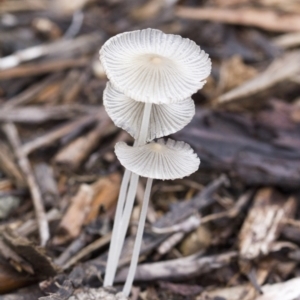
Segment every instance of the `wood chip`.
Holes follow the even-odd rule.
[[[49,276],[53,276],[57,273],[57,269],[51,261],[51,259],[45,254],[43,249],[36,246],[26,238],[18,236],[13,232],[9,230],[7,230],[0,233],[3,241],[9,249],[11,248],[10,254],[12,259],[17,259],[16,262],[20,267],[22,271],[22,269],[29,273],[35,274],[38,277],[42,279],[48,278]],[[21,260],[18,258],[20,256]],[[12,254],[15,252],[15,255]]]
[[[300,278],[298,277],[288,281],[280,283],[273,284],[269,284],[262,287],[263,295],[257,297],[255,300],[298,300],[300,297],[300,291],[299,287],[300,283]]]
[[[82,184],[79,189],[76,195],[71,199],[71,203],[59,226],[57,235],[53,239],[53,244],[57,245],[66,243],[66,242],[79,236],[82,227],[90,210],[90,208],[93,198],[94,194],[94,190],[91,186],[86,184]]]
[[[17,271],[10,265],[0,256],[0,294],[5,294],[28,285],[33,284],[36,280],[37,279],[33,277],[35,276],[30,276],[26,273],[21,273]],[[0,296],[0,300],[10,300],[15,298],[6,298],[6,296]]]
[[[96,219],[98,215],[101,207],[105,211],[109,210],[113,206],[114,206],[118,198],[121,180],[121,177],[119,173],[114,173],[106,177],[101,178],[91,185],[94,191],[94,195],[93,200],[91,205],[91,209],[86,219],[85,224],[87,224]]]
[[[95,148],[103,137],[113,132],[116,128],[112,123],[112,122],[106,115],[96,127],[87,134],[76,139],[66,146],[60,150],[57,154],[54,159],[55,164],[56,164],[67,169],[74,170],[81,166],[81,165]]]
[[[95,183],[90,185],[86,184],[81,185],[76,195],[71,199],[71,203],[59,226],[58,232],[53,241],[54,244],[62,244],[79,236],[82,226],[87,224],[95,219],[98,215],[101,207],[107,210],[116,202],[120,186],[121,177],[117,172],[106,177],[101,178]]]
[[[218,88],[222,90],[223,92],[226,91],[230,90],[238,86],[251,79],[255,76],[257,75],[257,73],[256,69],[252,67],[245,64],[242,60],[240,56],[235,55],[229,59],[224,62],[221,66],[220,71],[220,79]]]
[[[296,63],[300,61],[300,51],[293,51],[285,54],[281,57],[274,60],[271,64],[264,72],[260,73],[252,79],[222,95],[217,99],[219,103],[223,103],[239,99],[239,98],[248,97],[267,89],[283,81],[291,78],[299,72],[298,64]]]
[[[283,226],[281,221],[285,218],[291,217],[294,215],[296,206],[296,199],[293,197],[286,199],[286,197],[274,189],[270,188],[263,188],[258,191],[255,197],[254,203],[247,216],[239,235],[239,250],[241,258],[248,259],[253,259],[263,255],[267,255],[271,250],[272,243],[276,241]]]

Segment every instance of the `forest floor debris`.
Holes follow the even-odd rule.
[[[132,293],[132,300],[160,299],[231,300],[293,300],[299,298],[300,224],[299,192],[300,180],[300,5],[296,0],[241,0],[178,1],[137,0],[131,1],[99,0],[27,0],[22,1],[2,0],[0,4],[0,300],[67,299],[103,299],[124,299],[118,294],[120,285],[126,278],[136,227],[136,217],[141,207],[146,182],[141,181],[129,230],[118,268],[116,290],[102,290],[102,282],[121,177],[123,171],[114,154],[114,144],[118,141],[132,142],[131,136],[123,133],[111,123],[103,107],[102,96],[107,80],[98,58],[99,49],[108,38],[121,32],[150,27],[191,38],[212,57],[213,70],[204,89],[195,94],[196,114],[192,122],[172,137],[190,143],[201,159],[200,169],[188,179],[154,183],[136,279]]]

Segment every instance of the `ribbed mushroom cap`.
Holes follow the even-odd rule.
[[[170,179],[172,180],[188,176],[198,170],[200,164],[200,160],[197,155],[189,145],[183,142],[168,139],[167,142],[160,138],[157,143],[153,142],[142,146],[134,147],[128,146],[126,143],[122,142],[117,143],[115,147],[115,152],[122,165],[129,170],[141,176],[156,179],[166,180]]]
[[[152,104],[147,140],[148,141],[175,133],[180,130],[190,122],[195,113],[195,106],[193,101],[190,97],[177,103],[156,105],[157,104]],[[145,104],[142,102],[136,101],[126,96],[122,93],[118,91],[108,82],[103,95],[103,103],[108,114],[115,124],[115,125],[124,129],[136,139],[139,138],[138,137],[142,122],[144,108]]]
[[[143,102],[149,102],[159,104],[165,104],[177,102],[189,97],[204,85],[211,70],[211,62],[207,54],[197,45],[192,41],[179,35],[167,34],[155,29],[146,29],[122,33],[110,38],[103,46],[100,51],[100,59],[109,79],[116,88],[132,99]]]

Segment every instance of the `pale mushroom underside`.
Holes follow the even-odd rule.
[[[175,133],[187,125],[193,117],[195,113],[195,106],[191,97],[177,103],[156,105],[157,104],[152,104],[147,140],[148,141]],[[117,126],[125,130],[136,139],[138,138],[142,122],[145,103],[136,101],[126,96],[117,90],[108,82],[103,95],[103,103],[108,114],[115,124]]]
[[[200,164],[200,160],[197,155],[189,145],[183,142],[169,139],[166,141],[159,139],[156,143],[154,142],[141,146],[135,147],[128,146],[126,143],[122,142],[117,143],[115,147],[115,152],[122,165],[129,170],[141,176],[156,179],[167,180],[171,179],[172,180],[182,178],[191,174],[198,170]]]
[[[195,42],[177,35],[167,34],[155,29],[145,29],[119,34],[109,39],[103,46],[100,51],[100,58],[108,77],[116,88],[127,96],[137,101],[161,104],[173,103],[187,98],[202,88],[206,81],[204,80],[209,76],[211,69],[211,62],[208,56]]]

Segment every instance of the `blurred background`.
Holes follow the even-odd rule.
[[[300,0],[294,0],[144,0],[0,0],[0,287],[1,299],[37,299],[50,293],[57,296],[43,299],[66,299],[79,290],[100,287],[118,192],[123,170],[114,154],[113,148],[116,142],[122,140],[131,143],[132,139],[127,133],[115,127],[102,106],[102,95],[107,79],[98,57],[99,50],[105,41],[118,33],[151,27],[192,39],[212,58],[212,72],[204,88],[193,95],[196,105],[196,114],[191,124],[171,137],[190,143],[201,159],[200,170],[188,178],[169,182],[155,181],[149,210],[141,266],[133,292],[133,299],[264,300],[300,300],[300,267],[300,214],[298,206],[300,186]],[[123,283],[144,189],[144,180],[141,180],[118,282]],[[200,221],[197,226],[188,220],[196,213]]]

